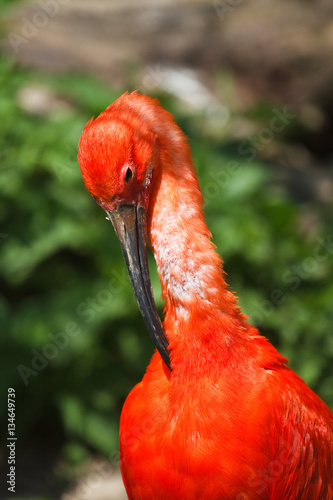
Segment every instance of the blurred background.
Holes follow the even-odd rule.
[[[129,391],[142,377],[154,349],[137,308],[114,230],[83,185],[76,157],[77,146],[84,124],[126,90],[136,89],[159,98],[189,137],[205,200],[206,217],[219,253],[223,256],[229,283],[248,317],[290,361],[290,365],[333,410],[333,237],[332,214],[333,176],[333,6],[331,0],[253,0],[165,1],[149,0],[56,0],[0,1],[1,16],[0,105],[1,172],[0,177],[0,225],[1,427],[7,433],[6,393],[10,386],[16,390],[16,498],[35,500],[121,500],[125,497],[118,470],[118,423],[122,405]],[[163,306],[153,259],[150,255],[153,287],[160,312]],[[1,461],[2,486],[8,471],[7,449],[3,446]],[[5,485],[1,498],[14,498]]]

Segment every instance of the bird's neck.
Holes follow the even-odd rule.
[[[224,277],[221,260],[216,252],[210,239],[211,235],[205,223],[202,207],[202,197],[195,170],[192,164],[188,147],[184,141],[183,148],[168,149],[161,154],[154,184],[155,189],[152,194],[150,205],[152,207],[148,216],[148,228],[151,246],[155,257],[162,289],[162,296],[165,301],[165,316],[164,325],[170,344],[172,355],[176,355],[177,347],[180,355],[184,355],[187,345],[197,345],[203,356],[205,350],[210,353],[225,349],[233,341],[240,330],[248,330],[236,302],[235,296],[228,290]]]

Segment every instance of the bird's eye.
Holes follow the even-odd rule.
[[[125,179],[126,184],[128,181],[129,183],[129,181],[132,177],[133,176],[133,172],[132,172],[131,168],[127,168]]]

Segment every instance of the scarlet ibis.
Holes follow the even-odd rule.
[[[80,141],[78,157],[85,185],[110,219],[119,238],[135,295],[143,318],[157,348],[142,380],[131,392],[123,407],[120,425],[121,469],[129,500],[259,500],[333,500],[333,414],[323,401],[286,365],[287,361],[247,320],[238,307],[234,294],[228,290],[219,256],[215,252],[202,210],[203,201],[187,141],[171,115],[152,98],[133,92],[122,95],[94,120],[87,122]],[[165,316],[162,326],[152,295],[146,252],[147,240],[155,256],[165,305]]]

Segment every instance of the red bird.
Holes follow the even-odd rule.
[[[141,382],[132,390],[123,407],[120,425],[121,470],[129,499],[138,500],[333,500],[333,414],[318,396],[286,365],[287,361],[243,316],[225,282],[221,260],[214,249],[202,210],[202,196],[186,139],[171,115],[149,97],[134,92],[124,94],[96,119],[88,122],[81,137],[78,158],[86,187],[107,214],[118,235],[139,307],[157,349]],[[147,262],[146,245],[147,239],[155,256],[165,302],[165,318],[162,326],[153,300]]]

